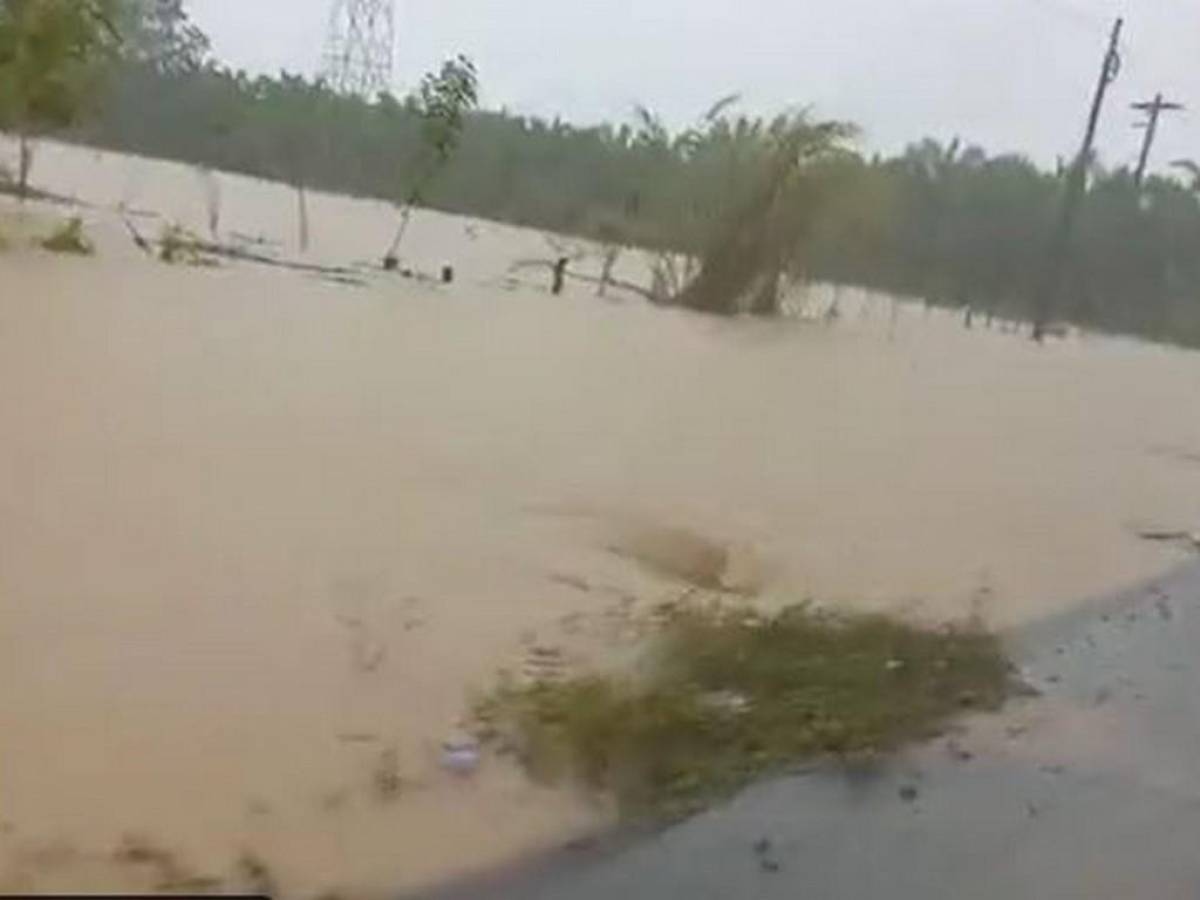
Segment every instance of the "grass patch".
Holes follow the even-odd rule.
[[[160,235],[158,257],[165,264],[201,267],[215,267],[219,265],[218,258],[208,251],[211,246],[187,229],[177,224],[170,224],[165,227]]]
[[[81,218],[73,217],[65,222],[48,237],[41,241],[42,248],[52,252],[79,255],[93,255],[94,247],[83,231],[83,223]]]
[[[512,748],[535,778],[548,781],[575,777],[591,788],[614,795],[624,817],[672,818],[687,815],[742,788],[753,779],[821,756],[861,757],[884,753],[908,742],[933,736],[949,719],[967,709],[997,709],[1012,687],[1011,668],[996,637],[974,627],[928,630],[876,615],[831,614],[800,605],[770,616],[740,608],[712,605],[671,609],[648,655],[645,670],[635,676],[584,675],[563,681],[520,685],[504,681],[475,708],[482,736]]]
[[[204,264],[204,257],[201,252],[199,239],[184,228],[177,224],[170,224],[163,229],[159,242],[159,259],[163,262],[169,264],[180,264],[197,266]]]

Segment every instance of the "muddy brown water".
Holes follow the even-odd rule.
[[[430,273],[452,261],[459,279],[448,289],[371,274],[361,289],[249,264],[170,268],[140,255],[110,207],[119,203],[146,211],[133,220],[150,235],[172,220],[203,227],[205,187],[186,167],[47,145],[34,174],[43,186],[98,205],[80,210],[99,249],[94,259],[61,258],[21,246],[0,255],[0,890],[148,889],[165,880],[246,880],[245,854],[263,861],[286,894],[374,894],[435,883],[605,826],[610,811],[585,798],[529,785],[513,766],[491,758],[468,780],[441,771],[439,745],[458,730],[470,697],[504,668],[520,671],[534,645],[561,647],[568,663],[604,654],[615,605],[677,597],[692,573],[778,604],[805,597],[943,619],[980,611],[999,627],[1038,620],[1083,597],[1166,569],[1181,551],[1133,538],[1136,527],[1198,527],[1200,420],[1194,415],[1200,355],[1082,335],[1041,348],[997,330],[964,331],[957,318],[846,291],[836,324],[718,322],[630,302],[603,303],[578,286],[553,299],[536,271],[505,280],[511,261],[553,255],[537,233],[425,213],[415,221],[407,254]],[[392,222],[383,204],[312,196],[313,259],[340,262],[377,256]],[[263,237],[292,255],[294,198],[281,187],[221,175],[222,230]],[[3,205],[0,228],[37,233],[62,210]],[[157,865],[116,852],[133,840]],[[809,300],[820,309],[833,293],[816,289]]]

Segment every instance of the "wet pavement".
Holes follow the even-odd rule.
[[[657,834],[616,836],[589,846],[570,848],[503,874],[421,895],[438,900],[631,900],[671,898],[888,898],[894,900],[1049,898],[1138,898],[1144,900],[1200,899],[1200,564],[1191,563],[1147,584],[1092,601],[1070,614],[1011,636],[1011,652],[1038,696],[1017,699],[1001,714],[968,721],[954,732],[871,771],[822,768],[758,785],[721,807]]]

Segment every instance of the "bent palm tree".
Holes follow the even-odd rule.
[[[1200,165],[1190,159],[1178,159],[1169,163],[1172,167],[1181,169],[1188,173],[1190,179],[1189,190],[1196,193],[1200,193]]]

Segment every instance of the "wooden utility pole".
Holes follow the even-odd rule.
[[[1045,337],[1045,330],[1061,289],[1062,277],[1079,208],[1086,191],[1088,167],[1092,159],[1095,136],[1108,86],[1117,78],[1120,68],[1119,42],[1124,20],[1119,17],[1114,23],[1093,98],[1081,150],[1068,171],[1060,214],[1049,244],[1049,254],[1042,283],[1034,299],[1033,322],[1033,339],[1040,342]]]
[[[1158,93],[1153,100],[1132,104],[1133,109],[1145,112],[1149,115],[1145,125],[1145,134],[1134,181],[1139,188],[1143,183],[1153,143],[1156,137],[1160,115],[1164,112],[1171,111],[1179,111],[1185,109],[1182,104],[1164,101],[1162,94]]]

